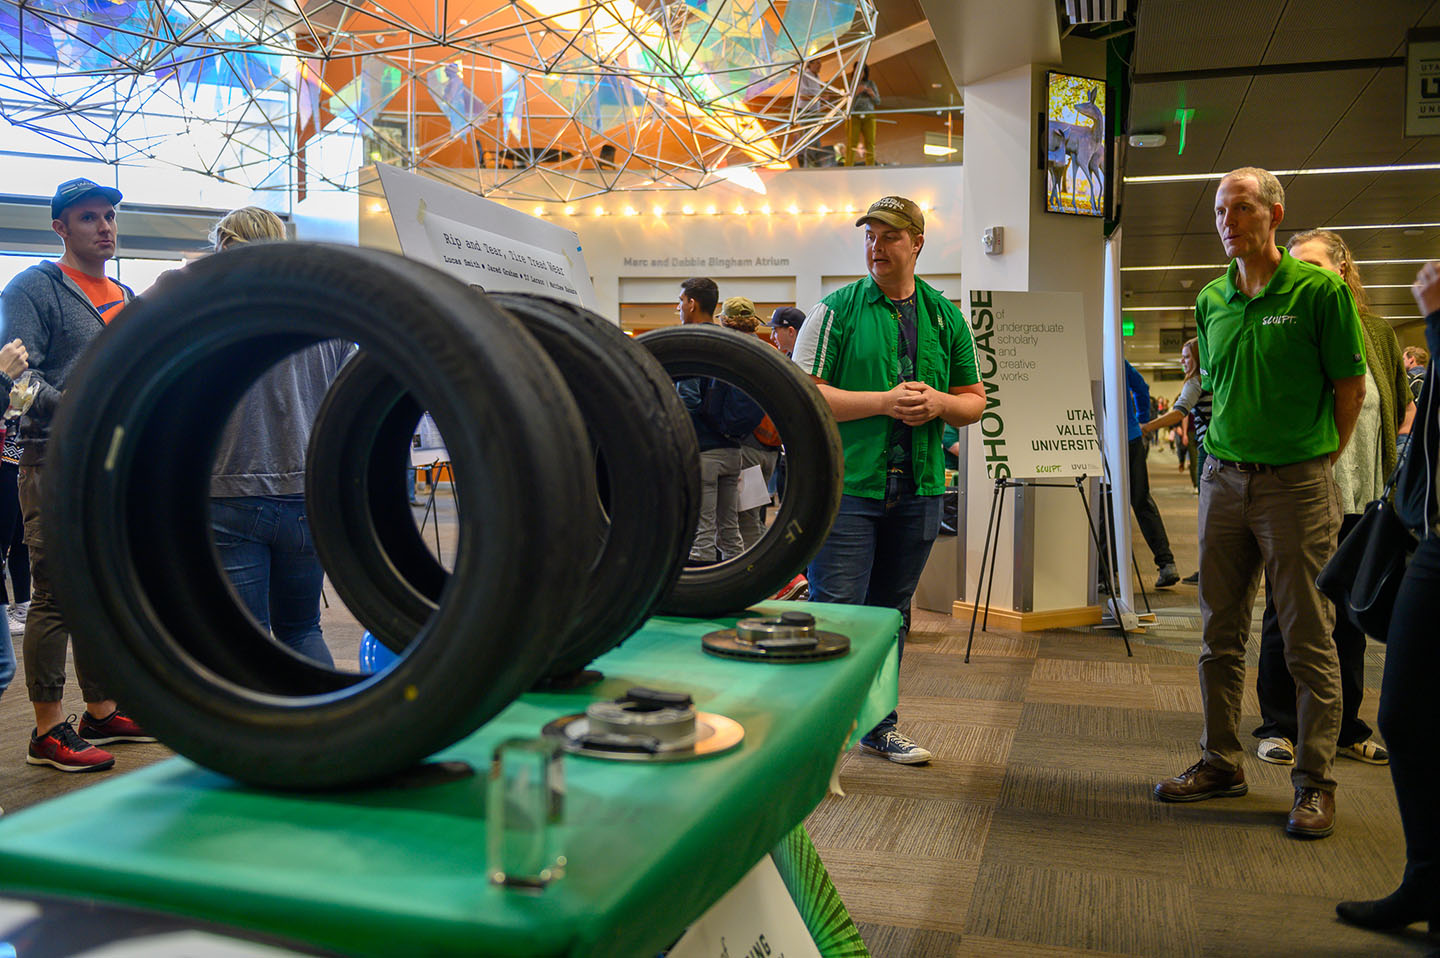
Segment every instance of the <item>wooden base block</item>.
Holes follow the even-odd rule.
[[[1099,625],[1102,620],[1102,607],[1097,605],[1076,608],[1027,612],[1019,612],[997,606],[990,607],[988,619],[990,625],[1002,629],[1025,632]],[[965,601],[954,601],[951,616],[967,620],[971,617],[973,604]],[[982,620],[985,615],[983,604],[980,609]]]

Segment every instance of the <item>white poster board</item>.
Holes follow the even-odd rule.
[[[466,283],[491,291],[540,293],[595,309],[598,304],[577,235],[562,226],[508,207],[456,187],[379,163],[376,167],[403,254],[442,269]]]
[[[1032,479],[1102,474],[1102,458],[1092,399],[1082,294],[1075,292],[1029,292],[968,290],[966,295],[979,372],[986,389],[986,406],[980,422],[971,428],[971,455],[980,455],[990,478]]]
[[[742,469],[739,478],[737,500],[737,510],[743,512],[769,505],[771,501],[771,496],[763,475],[763,468],[758,464]]]
[[[670,958],[741,958],[755,954],[781,958],[820,958],[819,951],[771,857],[767,854],[758,865],[692,925],[668,954]]]
[[[1409,38],[1406,53],[1406,89],[1404,135],[1410,137],[1440,135],[1440,31],[1426,30]]]

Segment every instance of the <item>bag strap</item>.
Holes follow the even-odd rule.
[[[1382,492],[1379,497],[1383,501],[1389,501],[1410,454],[1411,449],[1414,444],[1413,439],[1413,425],[1412,434],[1405,444],[1397,460],[1396,465],[1389,476]]]

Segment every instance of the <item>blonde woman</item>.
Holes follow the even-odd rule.
[[[323,573],[308,527],[304,500],[306,452],[310,428],[328,387],[355,347],[349,343],[329,339],[301,350],[269,368],[240,400],[225,427],[214,462],[211,485],[211,528],[223,567],[240,598],[261,627],[293,651],[325,666],[334,661],[322,637],[320,607]],[[218,255],[241,244],[284,241],[285,225],[272,211],[248,206],[225,215],[210,232]]]
[[[1355,526],[1368,503],[1378,498],[1397,461],[1397,433],[1408,430],[1414,413],[1398,339],[1388,324],[1370,311],[1360,272],[1346,243],[1336,232],[1312,229],[1293,236],[1287,245],[1291,256],[1338,274],[1348,285],[1359,312],[1367,364],[1365,397],[1355,428],[1333,471],[1340,495],[1342,516],[1338,540],[1343,540]],[[1294,763],[1293,744],[1296,733],[1296,688],[1284,660],[1284,640],[1268,585],[1256,682],[1263,723],[1252,733],[1260,741],[1256,756],[1274,764],[1290,765]],[[1371,728],[1358,714],[1364,692],[1365,636],[1342,608],[1336,607],[1333,634],[1340,666],[1342,712],[1336,754],[1379,766],[1389,763],[1387,749],[1374,739]]]

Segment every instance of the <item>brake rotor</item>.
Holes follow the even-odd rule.
[[[842,634],[818,630],[814,616],[806,612],[790,611],[776,616],[740,619],[734,628],[711,632],[702,637],[702,647],[706,653],[728,658],[783,663],[811,662],[841,657],[849,653],[850,639]]]
[[[541,734],[556,739],[568,753],[612,760],[638,762],[681,762],[717,755],[736,747],[744,737],[744,727],[729,717],[695,710],[690,695],[635,688],[617,700],[592,703],[585,712],[561,717],[547,724]]]

